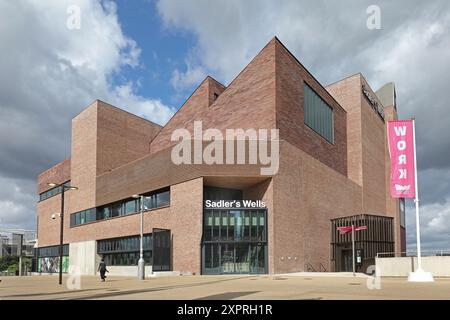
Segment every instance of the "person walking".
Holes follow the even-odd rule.
[[[101,281],[104,282],[105,282],[106,274],[106,272],[110,272],[107,269],[106,262],[105,264],[103,257],[100,262],[98,268],[98,272],[100,272]]]

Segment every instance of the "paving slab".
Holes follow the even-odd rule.
[[[371,277],[351,277],[347,275],[340,276],[336,274],[320,276],[316,274],[300,273],[298,274],[266,275],[254,276],[250,275],[186,276],[154,277],[141,281],[136,278],[128,277],[108,277],[106,282],[102,283],[98,277],[90,276],[83,276],[79,278],[64,276],[63,285],[58,285],[58,277],[52,276],[0,277],[0,299],[64,300],[69,299],[138,299],[159,300],[163,299],[180,300],[190,299],[209,300],[233,300],[312,299],[316,300],[329,299],[349,300],[374,299],[397,299],[401,300],[416,299],[450,299],[450,278],[437,279],[432,283],[409,283],[406,278],[382,278],[378,288]]]

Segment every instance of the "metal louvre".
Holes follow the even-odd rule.
[[[374,264],[374,259],[379,252],[394,252],[393,217],[379,216],[364,214],[334,219],[331,220],[331,258],[334,271],[350,271],[345,269],[344,256],[344,251],[351,250],[351,232],[343,235],[339,235],[338,227],[355,225],[355,227],[367,225],[368,229],[363,231],[359,231],[355,232],[355,244],[356,250],[363,249],[363,263],[357,266],[357,272],[366,272],[368,266]]]

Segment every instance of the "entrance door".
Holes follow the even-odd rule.
[[[241,273],[246,274],[250,273],[249,249],[249,245],[235,245],[235,273]]]
[[[152,271],[171,271],[171,235],[170,230],[160,229],[153,229],[152,235],[153,239],[153,262]]]
[[[221,273],[233,273],[235,272],[234,267],[234,262],[235,258],[234,251],[234,245],[230,244],[223,244],[219,247],[221,247]]]
[[[346,272],[351,272],[353,271],[352,256],[352,250],[350,249],[343,249],[342,252],[342,266],[341,271]]]

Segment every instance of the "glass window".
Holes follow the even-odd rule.
[[[213,236],[212,240],[217,240],[219,239],[220,221],[220,211],[214,211],[214,216],[213,214],[214,219],[213,232]]]
[[[137,203],[136,199],[132,199],[134,200],[129,200],[125,205],[125,214],[127,214],[134,213],[138,211],[137,204]]]
[[[243,222],[244,220],[244,224],[243,228],[244,228],[243,232],[243,236],[244,240],[250,240],[250,212],[247,210],[245,210],[244,213],[244,217]]]
[[[243,222],[244,218],[243,212],[239,211],[236,211],[234,214],[235,223],[234,228],[234,239],[235,241],[239,241],[243,239],[244,237],[244,226]]]
[[[221,211],[221,217],[220,222],[221,220],[220,233],[220,239],[223,240],[227,240],[228,238],[227,230],[228,228],[228,216],[227,211]]]
[[[103,211],[104,215],[103,219],[109,219],[111,216],[111,210],[109,206],[106,207],[105,206]]]
[[[85,211],[82,211],[79,213],[80,217],[80,224],[82,224],[86,223],[86,220]]]
[[[204,239],[205,241],[209,241],[212,240],[212,234],[213,218],[212,213],[211,211],[207,211],[205,212],[204,229]]]
[[[319,134],[329,142],[334,144],[334,135],[333,110],[311,87],[304,82],[304,122],[312,129]]]
[[[73,226],[75,226],[75,214],[71,214],[70,217],[70,224],[71,228]]]
[[[250,221],[251,223],[251,231],[250,229],[251,235],[251,240],[258,240],[258,231],[257,220],[258,222],[257,211],[250,211],[251,217]]]
[[[41,193],[39,196],[40,201],[47,199],[51,197],[60,193],[61,193],[62,189],[62,187],[55,187]],[[68,181],[63,184],[67,186],[70,185],[70,181]]]
[[[258,234],[258,240],[260,241],[264,241],[266,240],[265,231],[265,215],[264,211],[259,211],[259,215]]]
[[[122,203],[117,203],[119,204],[113,204],[111,207],[111,217],[116,217],[122,215]]]
[[[79,225],[80,223],[80,216],[81,218],[80,213],[75,213],[75,225]]]
[[[170,205],[170,192],[169,190],[157,194],[156,196],[157,198],[156,203],[158,207],[166,206]]]
[[[91,222],[96,221],[96,210],[97,209],[93,208],[88,210],[89,212],[89,218],[87,218],[87,222]]]
[[[149,195],[151,196],[145,196],[144,199],[144,205],[146,210],[150,210],[151,209],[156,208],[156,197],[153,195]]]
[[[140,255],[140,236],[134,236],[130,237],[118,238],[103,240],[98,241],[98,254],[104,258],[107,265],[137,265]],[[151,244],[152,234],[146,234],[143,239],[144,247],[144,258],[146,265],[152,264],[152,249]]]

